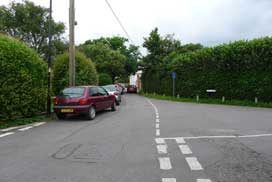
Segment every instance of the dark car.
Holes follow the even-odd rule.
[[[128,85],[127,89],[127,93],[137,93],[137,86],[135,85]]]
[[[85,115],[87,118],[91,120],[95,118],[96,114],[97,111],[104,110],[108,108],[111,108],[112,112],[116,110],[116,106],[115,97],[114,95],[110,95],[104,88],[97,86],[75,86],[77,87],[72,87],[66,88],[55,98],[54,103],[54,111],[59,119],[63,119],[65,118],[67,114]]]

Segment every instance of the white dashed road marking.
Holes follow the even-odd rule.
[[[167,154],[167,145],[157,145],[157,149],[159,154]]]
[[[168,170],[172,169],[172,164],[171,166],[170,158],[166,157],[164,158],[159,158],[160,168],[160,169],[164,170]]]
[[[160,125],[159,123],[156,123],[156,129],[159,129]]]
[[[155,140],[157,144],[165,144],[165,140],[162,138],[156,138]]]
[[[197,179],[197,182],[213,182],[209,179]]]
[[[34,127],[33,126],[29,126],[29,127],[22,128],[17,131],[25,131],[30,129]]]
[[[7,133],[0,135],[0,138],[14,134],[14,132],[11,132]]]
[[[0,130],[2,131],[0,132],[4,132],[11,131],[12,130],[21,128],[23,126],[19,126],[15,127],[12,127]]]
[[[178,137],[180,138],[175,138],[176,142],[179,144],[184,144],[185,142],[184,138]]]
[[[160,136],[160,129],[156,129],[156,136]]]
[[[193,157],[187,157],[185,158],[189,166],[192,171],[197,170],[203,170],[203,169],[201,165],[198,161],[197,158]]]
[[[156,122],[159,123],[161,121],[158,119],[156,119]]]
[[[39,123],[33,124],[34,127],[36,127],[46,124],[46,122],[43,122]]]
[[[181,153],[185,155],[192,154],[192,152],[188,145],[179,145],[179,146]]]
[[[162,178],[162,182],[176,182],[176,178]]]

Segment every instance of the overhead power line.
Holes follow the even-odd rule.
[[[116,19],[124,32],[131,43],[134,44],[129,34],[128,33],[120,20],[117,15],[108,1],[109,0],[105,0],[106,3],[110,9]]]

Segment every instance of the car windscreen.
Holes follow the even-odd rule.
[[[104,88],[108,91],[116,91],[116,89],[114,85],[106,85],[108,86],[103,86],[103,88]]]
[[[77,88],[67,88],[63,90],[60,94],[60,96],[74,98],[83,96],[85,91],[85,88],[79,87]]]

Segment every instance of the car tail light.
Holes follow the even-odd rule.
[[[79,102],[80,105],[86,105],[88,101],[87,99],[80,99]]]
[[[116,92],[112,93],[116,96],[118,96],[118,92]]]
[[[58,103],[58,99],[56,98],[54,98],[54,101],[53,101],[56,106]]]

